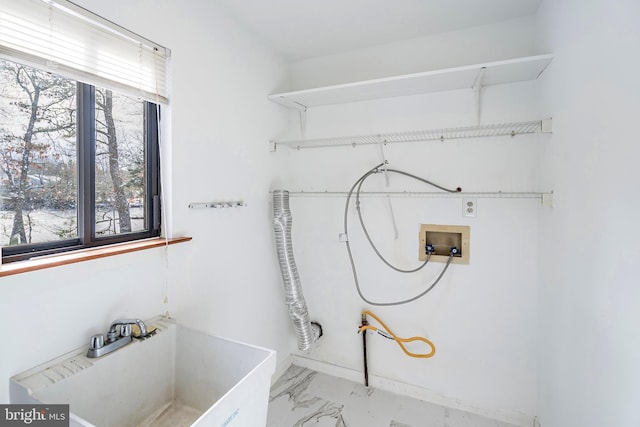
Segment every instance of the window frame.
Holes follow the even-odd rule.
[[[161,236],[161,189],[159,133],[160,105],[142,99],[144,110],[145,177],[146,182],[144,210],[146,230],[106,236],[97,237],[95,232],[96,228],[95,164],[96,142],[95,85],[76,81],[76,103],[77,185],[78,198],[77,203],[77,214],[78,238],[2,247],[2,262],[7,263],[29,259],[40,256],[53,255],[70,251],[86,249],[113,244],[136,241]]]

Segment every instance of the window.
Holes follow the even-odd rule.
[[[3,261],[7,262],[71,250],[158,236],[160,232],[159,114],[161,104],[168,104],[166,79],[170,50],[96,15],[66,0],[1,0],[0,5],[0,243],[3,247]]]
[[[155,236],[159,235],[159,201],[158,106],[111,90],[75,81],[46,71],[5,60],[0,60],[0,242],[5,262],[14,261],[45,254]]]

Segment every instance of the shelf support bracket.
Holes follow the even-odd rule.
[[[387,169],[388,162],[385,155],[384,149],[384,145],[386,142],[386,140],[380,136],[379,145],[381,157],[381,160],[383,164],[382,168],[385,180],[385,188],[389,188],[390,184],[389,175]],[[391,196],[387,195],[387,202],[394,235],[394,239],[397,240],[399,236],[398,229],[391,200]]]
[[[384,176],[385,180],[385,187],[389,187],[390,183],[388,174],[387,170],[387,166],[388,162],[385,155],[384,148],[384,144],[386,143],[386,139],[385,141],[382,136],[379,136],[379,146],[382,166]]]
[[[475,95],[475,100],[476,120],[478,126],[481,122],[481,101],[482,91],[485,73],[486,71],[486,67],[482,67],[477,74],[476,79],[474,83],[473,88]]]
[[[307,115],[307,108],[305,107],[303,108],[298,110],[299,112],[300,132],[301,138],[302,140],[306,139],[306,135]]]

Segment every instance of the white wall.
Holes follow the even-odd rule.
[[[361,339],[356,333],[362,308],[370,308],[401,336],[423,335],[433,340],[439,350],[433,359],[408,359],[394,343],[372,335],[370,342],[370,373],[449,397],[451,403],[530,425],[536,410],[536,383],[537,245],[539,200],[479,200],[478,218],[463,218],[461,199],[392,198],[401,238],[394,242],[386,200],[367,199],[362,203],[365,219],[386,257],[405,268],[417,265],[418,230],[421,223],[471,225],[471,263],[467,266],[452,266],[439,285],[422,300],[400,307],[374,308],[362,302],[356,293],[344,245],[338,241],[343,219],[344,197],[297,197],[292,199],[295,254],[311,316],[324,326],[323,342],[306,356],[312,359],[358,370],[362,369]],[[451,187],[461,186],[466,191],[523,191],[550,190],[536,188],[538,136],[391,145],[384,149],[392,167],[410,172]],[[471,89],[375,101],[311,108],[308,113],[307,137],[340,136],[473,125],[476,119]],[[295,151],[280,147],[276,155],[282,163],[278,186],[292,190],[347,191],[356,179],[381,160],[379,146],[363,148],[328,148]],[[349,217],[351,239],[363,289],[372,300],[402,299],[421,292],[443,266],[436,263],[413,277],[390,272],[364,244],[353,210]],[[535,83],[529,82],[485,88],[483,106],[483,124],[537,119]],[[341,69],[343,56],[314,59],[315,67],[293,64],[293,80],[321,81],[326,70]],[[518,49],[512,44],[502,53],[498,44],[486,47],[488,61],[532,54],[533,32],[522,38]],[[391,176],[392,189],[431,190],[397,176]],[[385,65],[370,70],[369,64],[352,62],[351,76],[384,71]],[[483,32],[476,29],[450,36],[455,40],[468,39]],[[416,50],[428,58],[435,41],[429,40]],[[366,185],[371,189],[383,189],[381,178],[375,177]],[[377,51],[379,64],[385,64],[386,46]],[[297,125],[294,114],[288,136],[295,136]],[[453,61],[462,52],[456,51],[449,59]],[[458,47],[472,52],[471,45]],[[487,28],[490,35],[497,29]]]
[[[524,17],[494,24],[481,26],[458,31],[454,31],[361,49],[345,53],[297,61],[291,64],[291,82],[293,90],[309,88],[425,71],[493,61],[543,53],[536,50],[535,37],[536,23],[534,17]]]
[[[8,402],[8,378],[23,370],[86,344],[90,335],[104,330],[111,320],[121,316],[147,318],[166,311],[184,323],[205,331],[276,349],[281,359],[289,354],[292,342],[271,235],[268,188],[273,159],[268,151],[268,137],[281,128],[286,116],[265,99],[288,75],[280,59],[232,21],[209,1],[190,1],[188,7],[182,2],[126,1],[98,2],[82,0],[79,4],[113,21],[172,49],[171,107],[164,111],[168,147],[171,158],[164,158],[165,171],[172,170],[164,188],[172,198],[167,207],[173,211],[172,226],[174,235],[190,235],[194,241],[170,247],[166,257],[163,248],[3,278],[0,284],[2,347],[0,358],[0,402]],[[247,201],[247,208],[216,211],[186,209],[189,202],[237,198]]]
[[[541,80],[540,105],[541,113],[553,115],[554,127],[552,139],[540,146],[541,182],[555,189],[555,208],[541,212],[540,220],[539,393],[540,419],[544,427],[583,426],[603,426],[630,427],[640,425],[640,414],[637,410],[640,393],[640,343],[640,311],[637,306],[640,299],[640,250],[637,241],[640,231],[636,214],[640,209],[640,201],[635,197],[640,176],[638,161],[640,157],[636,124],[640,115],[640,26],[640,4],[636,0],[604,1],[546,0],[539,11],[540,47],[552,51],[555,59]]]

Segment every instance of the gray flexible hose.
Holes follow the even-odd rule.
[[[292,217],[289,205],[289,192],[285,190],[274,190],[273,195],[273,228],[275,233],[277,253],[284,284],[286,302],[297,336],[298,350],[307,351],[311,346],[322,334],[322,328],[318,323],[310,322],[307,308],[302,289],[294,256],[291,237]]]
[[[360,193],[363,182],[370,176],[379,172],[384,163],[381,163],[370,170],[358,179],[351,188],[348,194],[345,205],[344,216],[344,233],[347,237],[345,242],[348,254],[357,292],[361,299],[368,304],[375,306],[391,306],[400,305],[412,302],[422,297],[432,290],[439,282],[447,270],[452,260],[453,256],[451,253],[446,264],[434,282],[422,292],[408,299],[390,302],[378,302],[372,301],[366,298],[361,290],[348,236],[348,212],[350,200],[357,186],[356,197],[356,208],[363,231],[370,245],[381,260],[388,266],[396,271],[404,273],[410,273],[415,272],[423,268],[429,261],[431,254],[427,254],[427,259],[419,266],[411,270],[403,270],[394,266],[383,257],[371,239],[363,221],[360,208]],[[404,175],[415,179],[444,191],[453,193],[460,192],[461,188],[453,189],[449,189],[417,176],[409,173],[393,169],[386,169],[386,172],[392,172]]]

